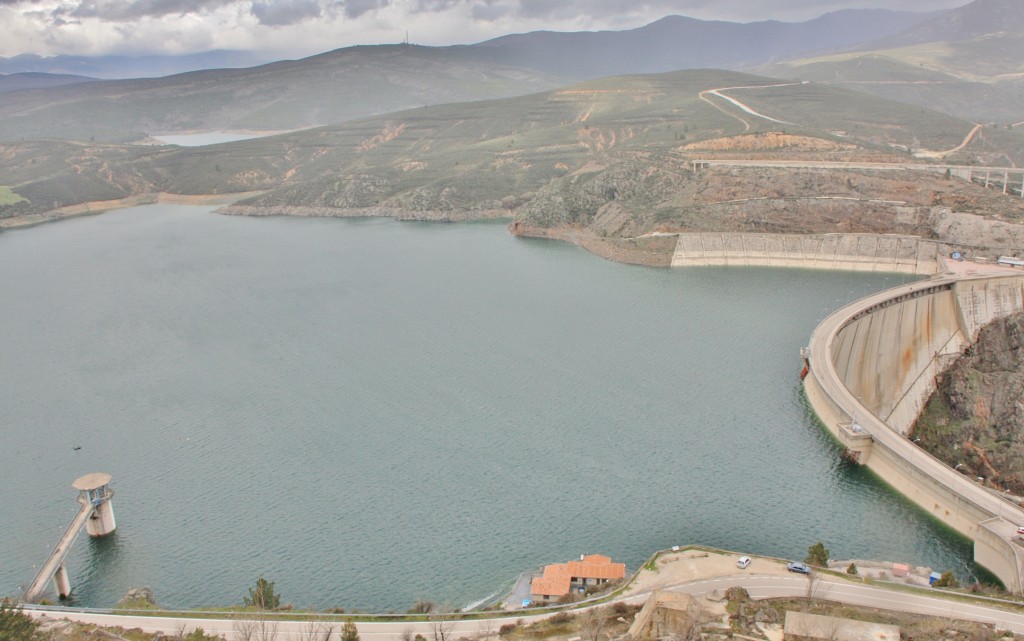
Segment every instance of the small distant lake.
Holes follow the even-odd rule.
[[[610,263],[566,243],[512,237],[502,224],[404,223],[382,219],[218,217],[210,207],[153,205],[0,234],[0,421],[4,527],[0,558],[0,594],[16,594],[28,582],[77,509],[71,481],[91,471],[111,473],[118,531],[104,540],[78,539],[67,564],[79,604],[110,607],[131,587],[151,585],[160,604],[174,608],[238,604],[259,575],[274,581],[284,601],[303,607],[404,611],[420,598],[462,607],[505,588],[524,570],[590,553],[606,554],[636,569],[655,550],[692,543],[801,560],[810,544],[823,540],[835,558],[896,560],[974,575],[970,545],[863,469],[841,462],[838,448],[805,407],[798,379],[799,351],[822,316],[853,299],[906,281],[904,276],[758,268],[655,269]]]
[[[205,146],[270,136],[280,132],[261,133],[212,131],[203,133],[187,134],[170,134],[150,135],[151,138],[168,144],[182,146]]]

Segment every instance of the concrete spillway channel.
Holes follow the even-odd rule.
[[[891,289],[854,302],[829,316],[817,327],[805,352],[809,371],[804,381],[805,393],[818,416],[845,449],[848,458],[871,468],[882,478],[935,517],[974,541],[974,560],[994,573],[1014,594],[1024,592],[1024,547],[1017,542],[1016,527],[1024,522],[1024,509],[959,473],[915,445],[906,436],[935,386],[935,377],[972,342],[983,325],[998,318],[1024,310],[1024,276],[989,276],[941,277]]]

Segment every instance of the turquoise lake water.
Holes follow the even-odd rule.
[[[403,611],[419,598],[465,606],[504,588],[523,570],[589,553],[607,554],[635,569],[655,550],[691,543],[800,559],[810,544],[824,540],[834,557],[896,560],[973,574],[970,543],[945,530],[866,471],[841,463],[837,448],[806,410],[798,384],[799,352],[822,315],[864,294],[903,282],[905,276],[745,268],[654,269],[610,263],[564,243],[514,238],[499,224],[433,224],[367,220],[224,217],[209,208],[155,205],[0,234],[0,377],[5,543],[0,549],[0,593],[13,594],[27,583],[77,509],[71,481],[92,470],[112,473],[118,532],[105,540],[79,539],[68,561],[78,603],[107,607],[133,586],[148,585],[168,608],[239,604],[259,575],[274,581],[284,601],[303,607]]]

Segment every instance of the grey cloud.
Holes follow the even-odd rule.
[[[462,4],[466,4],[466,0],[417,0],[412,6],[412,12],[416,13],[433,12],[438,12],[447,10],[451,8]]]
[[[251,12],[261,24],[268,26],[281,26],[293,24],[312,18],[319,17],[322,13],[320,5],[314,0],[269,0],[252,2]]]
[[[508,7],[504,5],[496,4],[492,2],[478,2],[471,7],[471,17],[475,20],[487,22],[493,22],[508,15],[509,11]]]
[[[468,6],[473,19],[491,21],[499,17],[516,17],[538,20],[570,20],[580,16],[599,21],[631,15],[663,16],[673,14],[746,22],[775,18],[804,20],[843,8],[884,8],[894,10],[927,11],[965,4],[970,0],[713,0],[514,0],[504,3],[488,0],[415,0],[413,12],[432,12],[443,11],[459,5]]]
[[[344,2],[339,3],[343,8],[345,16],[349,18],[357,18],[366,13],[389,6],[391,0],[347,0]]]
[[[171,15],[183,15],[216,8],[223,5],[232,4],[234,0],[84,0],[76,6],[57,9],[54,13],[55,19],[67,16],[74,18],[93,18],[115,22],[124,22],[146,17],[161,17]]]

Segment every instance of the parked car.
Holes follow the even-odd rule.
[[[787,569],[791,572],[799,573],[804,574],[810,574],[811,568],[807,565],[803,563],[799,562],[791,562],[787,564]]]
[[[738,569],[746,569],[751,563],[751,557],[743,556],[738,559],[737,564]]]

